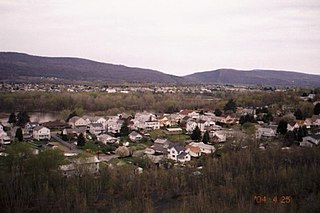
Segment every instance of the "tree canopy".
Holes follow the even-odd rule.
[[[85,140],[83,133],[80,133],[77,139],[77,146],[84,146],[86,141]]]
[[[18,121],[17,120],[16,116],[14,112],[12,112],[9,117],[8,119],[8,123],[13,124],[14,124]]]
[[[23,133],[21,128],[17,128],[15,135],[15,138],[20,142],[24,141],[23,140]]]
[[[236,112],[237,107],[236,103],[233,99],[229,99],[229,100],[226,104],[224,108],[224,111],[231,111]]]
[[[202,141],[203,143],[208,144],[210,140],[209,132],[207,131],[206,131],[203,136]]]
[[[30,118],[27,112],[25,111],[21,111],[23,112],[19,112],[17,115],[17,124],[16,122],[17,126],[19,126],[24,127],[29,121],[30,123]]]
[[[201,131],[199,127],[197,125],[196,127],[193,131],[191,135],[191,139],[196,141],[200,141],[201,139]]]
[[[304,118],[303,111],[302,113],[301,109],[297,109],[294,113],[294,117],[295,116],[297,120],[303,120]]]
[[[214,114],[217,116],[221,116],[223,112],[218,108],[216,110],[215,108]]]
[[[277,129],[277,133],[281,133],[279,134],[284,135],[287,133],[287,128],[288,122],[284,120],[281,120],[278,125]]]
[[[320,113],[320,103],[317,103],[314,108],[314,113],[315,115],[319,115]]]

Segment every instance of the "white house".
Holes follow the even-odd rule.
[[[145,121],[144,124],[145,124],[145,128],[148,130],[153,130],[160,129],[160,122],[157,120],[148,120],[150,121]]]
[[[188,116],[194,119],[199,119],[200,118],[200,114],[198,112],[194,111],[193,111],[189,113],[188,112]]]
[[[45,139],[50,140],[51,136],[50,133],[50,129],[46,128],[48,127],[39,126],[33,129],[33,138],[37,140],[43,140]]]
[[[151,113],[146,112],[142,112],[140,113],[136,113],[135,115],[135,119],[136,119],[142,122],[149,121],[156,121],[157,119],[156,115]]]
[[[212,137],[216,137],[217,139],[216,143],[217,142],[225,142],[227,137],[226,134],[226,132],[222,130],[218,130],[220,131],[212,131],[210,132],[212,136]]]
[[[130,140],[135,142],[138,141],[142,140],[143,136],[135,131],[133,131],[128,135]]]
[[[25,127],[27,129],[33,129],[37,127],[38,125],[39,127],[39,123],[37,122],[28,122]]]
[[[99,165],[100,161],[95,155],[94,157],[80,158],[73,159],[70,164],[62,165],[60,167],[61,172],[62,170],[63,175],[68,177],[73,176],[81,176],[87,173],[94,174],[99,172]]]
[[[120,120],[118,116],[110,116],[108,120],[106,122],[106,128],[108,132],[110,132],[115,133],[120,132],[121,127],[123,123],[123,120]]]
[[[313,115],[311,119],[312,119],[312,125],[318,127],[316,126],[320,126],[320,115]]]
[[[97,135],[103,133],[105,129],[104,128],[102,123],[91,123],[89,126],[89,132],[94,135]]]
[[[205,130],[206,125],[206,121],[200,120],[201,121],[189,120],[186,124],[186,130],[189,134],[190,133],[198,126],[201,132],[204,132]]]
[[[84,116],[83,117],[83,118],[86,122],[87,124],[91,124],[95,123],[94,124],[98,123],[102,124],[105,129],[107,121],[104,117],[94,116],[96,117]]]
[[[181,162],[186,162],[191,160],[191,157],[188,152],[189,150],[179,144],[173,144],[173,143],[169,145],[167,149],[167,158],[173,160]]]
[[[179,127],[175,127],[177,128],[168,128],[166,129],[168,134],[172,134],[170,135],[177,134],[182,134],[183,132],[183,130]]]
[[[258,138],[258,139],[262,137],[275,137],[276,135],[276,131],[271,128],[258,128],[256,131],[256,138]]]
[[[69,121],[69,125],[73,128],[80,127],[86,127],[88,123],[87,122],[87,121],[80,117],[76,116],[72,117]]]
[[[303,137],[303,141],[300,144],[300,146],[309,147],[313,147],[315,145],[319,145],[320,141],[320,134],[318,135],[309,135],[305,137]]]
[[[197,143],[198,142],[193,142],[188,145],[194,146],[198,146],[200,148],[201,152],[207,154],[214,153],[216,149],[215,148],[215,147],[211,145],[205,144],[203,142]]]
[[[108,144],[119,143],[119,139],[111,136],[107,134],[101,134],[103,135],[98,135],[97,138],[97,140],[105,144],[110,143]]]
[[[10,137],[8,137],[7,133],[0,128],[0,144],[6,144],[6,145],[11,143],[11,141]]]

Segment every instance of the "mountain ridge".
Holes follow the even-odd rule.
[[[221,69],[208,71],[196,72],[192,74],[184,76],[177,76],[161,72],[157,70],[126,66],[94,61],[94,60],[72,57],[50,57],[29,55],[25,53],[11,52],[0,52],[0,80],[9,80],[26,77],[53,77],[61,79],[84,81],[101,81],[117,83],[131,82],[148,83],[162,83],[185,84],[247,84],[279,86],[320,86],[320,75],[302,73],[290,71],[272,70],[257,69],[251,70]]]

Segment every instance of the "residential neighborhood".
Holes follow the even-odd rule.
[[[290,114],[278,117],[278,122],[258,120],[262,115],[259,110],[248,108],[238,107],[234,113],[221,114],[217,115],[213,112],[200,110],[193,110],[185,109],[175,113],[166,113],[162,114],[144,111],[129,115],[125,113],[109,116],[85,115],[81,116],[75,115],[66,120],[52,120],[45,122],[29,121],[23,126],[16,126],[9,123],[0,125],[0,136],[2,147],[9,145],[18,139],[23,142],[35,144],[35,149],[42,149],[36,144],[45,144],[50,143],[52,147],[62,151],[67,156],[72,156],[82,152],[87,152],[98,158],[99,162],[107,162],[120,156],[114,152],[120,147],[127,147],[129,153],[137,153],[141,150],[144,155],[157,164],[161,161],[168,160],[181,164],[185,164],[191,161],[197,161],[201,156],[209,155],[221,150],[229,144],[239,143],[251,137],[250,128],[243,124],[244,120],[256,119],[256,122],[249,123],[253,128],[252,136],[257,140],[261,150],[267,149],[272,141],[279,141],[281,137],[281,118],[294,115]],[[284,124],[284,133],[291,133],[283,140],[290,141],[298,140],[298,147],[313,147],[319,145],[320,129],[320,118],[318,114],[303,120],[292,119]],[[72,166],[68,166],[63,169],[69,177]],[[21,139],[17,138],[18,129],[21,129]],[[82,136],[85,144],[79,145],[79,140]],[[246,143],[241,146],[245,148],[250,144]],[[285,143],[288,147],[292,144]],[[268,111],[266,107],[263,111]]]

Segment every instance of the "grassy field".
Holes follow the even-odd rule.
[[[169,141],[174,142],[185,142],[186,140],[190,140],[190,136],[185,134],[170,135],[165,132],[164,130],[160,129],[158,130],[154,130],[149,132],[150,135],[153,140],[156,140],[158,138],[167,138]]]

